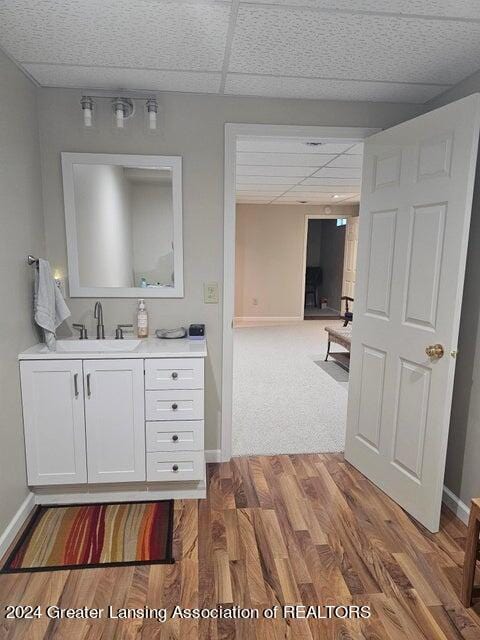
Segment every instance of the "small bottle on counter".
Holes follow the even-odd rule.
[[[143,338],[148,337],[148,313],[146,309],[144,299],[139,299],[138,303],[137,320],[137,334],[139,338]]]

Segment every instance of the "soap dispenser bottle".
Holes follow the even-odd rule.
[[[139,299],[138,303],[137,320],[137,334],[139,338],[143,338],[148,337],[148,313],[146,309],[144,299]]]

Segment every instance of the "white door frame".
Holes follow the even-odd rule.
[[[244,136],[287,137],[297,138],[302,137],[322,138],[326,141],[336,142],[340,140],[353,144],[361,142],[367,137],[379,131],[379,129],[356,127],[336,127],[314,126],[225,123],[224,205],[224,260],[223,283],[223,339],[222,364],[221,446],[221,461],[229,461],[231,456],[232,415],[233,367],[233,329],[235,282],[235,235],[236,213],[236,147],[237,139]]]
[[[306,281],[305,283],[307,263],[306,265],[307,257],[308,234],[309,224],[309,220],[314,219],[326,220],[331,219],[340,219],[352,217],[356,215],[351,213],[335,214],[331,214],[305,214],[304,225],[304,245],[303,250],[302,279],[301,287],[302,289],[301,312],[298,314],[304,318],[305,291]],[[353,204],[348,206],[354,206]]]

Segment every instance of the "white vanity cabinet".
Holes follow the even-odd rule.
[[[19,355],[23,404],[28,483],[38,498],[39,504],[118,500],[129,500],[201,497],[205,495],[204,404],[204,360],[207,346],[183,341],[170,345],[150,339],[141,343],[134,354],[127,348],[108,353],[109,343],[104,342],[105,353],[98,353],[103,344],[90,341],[84,345],[72,342],[71,353],[49,352],[40,344]]]
[[[85,360],[83,364],[85,387],[85,406],[88,482],[93,483],[140,481],[145,479],[144,381],[143,360],[125,359],[115,360]]]
[[[87,482],[83,381],[82,360],[34,360],[20,362],[28,485],[41,485],[74,484]]]

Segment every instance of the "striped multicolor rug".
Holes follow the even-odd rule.
[[[173,501],[154,502],[101,504],[54,507],[39,507],[30,524],[18,542],[1,572],[12,572],[66,569],[139,564],[173,563],[172,551]]]

